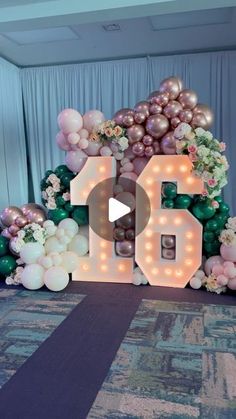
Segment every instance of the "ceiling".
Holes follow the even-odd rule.
[[[151,3],[147,0],[103,0],[89,0],[85,2],[65,0],[0,0],[0,55],[21,66],[45,65],[50,64],[112,59],[116,58],[189,52],[220,49],[236,49],[236,4],[236,0],[200,0],[196,1],[168,0],[158,0]]]

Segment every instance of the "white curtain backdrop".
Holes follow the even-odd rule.
[[[28,191],[27,168],[26,153],[25,138],[23,116],[22,95],[20,77],[20,70],[16,67],[3,59],[0,58],[0,211],[5,207],[9,205],[22,205],[28,201]]]
[[[224,190],[224,196],[236,215],[236,202],[233,192],[233,186],[236,182],[236,172],[233,167],[236,154],[235,128],[234,127],[236,103],[236,52],[232,52],[216,52],[141,59],[135,59],[106,62],[22,69],[21,74],[26,120],[26,128],[35,199],[40,202],[39,184],[45,170],[53,168],[64,161],[63,153],[59,151],[55,143],[55,137],[58,130],[57,125],[57,115],[63,108],[72,107],[83,113],[88,110],[96,108],[102,110],[107,118],[111,117],[115,111],[122,107],[133,107],[136,102],[147,97],[150,91],[158,89],[160,81],[168,76],[175,75],[182,77],[186,87],[196,90],[199,97],[199,102],[209,104],[215,113],[215,123],[212,130],[217,138],[224,140],[228,145],[227,155],[231,165],[229,176],[229,184]]]

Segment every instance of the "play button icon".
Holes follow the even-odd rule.
[[[142,188],[132,180],[122,178],[118,179],[114,177],[105,179],[92,188],[85,203],[89,208],[89,225],[95,234],[108,241],[114,242],[115,235],[114,230],[121,229],[129,231],[130,229],[135,232],[136,237],[143,230],[148,222],[150,215],[150,201],[144,189]],[[135,225],[136,207],[135,193],[139,191],[139,197],[142,204],[142,217],[137,226]]]
[[[109,199],[108,218],[110,222],[113,222],[130,213],[131,212],[131,208],[116,199],[112,198],[109,198]]]

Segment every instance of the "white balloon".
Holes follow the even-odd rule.
[[[59,241],[55,236],[52,236],[47,239],[45,243],[45,248],[46,254],[48,254],[52,252],[56,252],[60,253],[64,251],[66,251],[66,245],[60,242]]]
[[[202,270],[197,270],[195,274],[193,275],[196,277],[201,279],[202,280],[205,276],[205,272]]]
[[[142,275],[142,283],[143,285],[147,285],[148,283],[148,281],[144,275]]]
[[[190,281],[190,286],[194,289],[200,289],[202,285],[202,282],[200,278],[195,276],[193,276]]]
[[[87,238],[79,234],[73,238],[68,247],[68,251],[69,250],[76,253],[79,256],[83,256],[87,254],[89,250],[89,242]]]
[[[142,284],[142,274],[138,272],[134,272],[133,277],[133,281],[132,281],[134,285],[138,286]]]
[[[20,257],[25,264],[29,264],[36,263],[38,259],[39,258],[45,254],[45,251],[44,246],[37,242],[29,242],[22,246],[20,253]]]
[[[60,291],[62,290],[68,285],[69,281],[69,276],[65,269],[61,267],[52,267],[46,271],[44,275],[44,282],[47,288],[52,291]]]
[[[64,228],[58,227],[56,233],[57,234],[55,234],[58,239],[62,237],[64,237],[65,233],[65,232]]]
[[[46,269],[48,269],[53,266],[53,262],[51,257],[47,256],[44,256],[38,259],[38,263]]]
[[[61,254],[61,256],[62,260],[61,265],[68,273],[72,273],[75,269],[76,270],[79,264],[79,259],[76,253],[69,251],[67,251]]]
[[[42,266],[38,264],[31,264],[27,266],[26,266],[23,271],[21,275],[21,280],[24,287],[30,290],[36,290],[41,288],[44,284],[43,275],[44,277],[44,272],[45,272]]]
[[[70,218],[66,218],[59,223],[58,227],[63,229],[67,231],[73,232],[73,237],[77,234],[78,234],[79,229],[78,225],[74,220]]]
[[[79,229],[79,234],[83,235],[84,236],[88,239],[89,237],[89,225],[82,225],[84,226],[80,226]]]

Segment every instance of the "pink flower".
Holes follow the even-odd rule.
[[[212,207],[216,209],[219,208],[219,203],[217,201],[213,200],[212,203]]]
[[[189,145],[188,148],[189,153],[193,153],[193,154],[197,152],[197,147],[194,145]]]
[[[205,197],[209,196],[208,195],[208,191],[205,189],[203,190],[201,195]]]
[[[217,181],[214,179],[212,178],[208,180],[207,183],[209,187],[213,187],[217,185]]]
[[[220,142],[219,145],[220,151],[223,151],[221,152],[225,151],[226,147],[226,143],[222,142]]]
[[[62,197],[65,201],[69,201],[70,199],[70,193],[68,192],[64,193],[63,193]]]
[[[198,156],[197,158],[196,154],[192,153],[189,154],[189,159],[193,162],[199,161],[198,160]]]
[[[107,137],[111,137],[113,135],[113,131],[112,128],[106,128],[105,130],[105,134]]]

